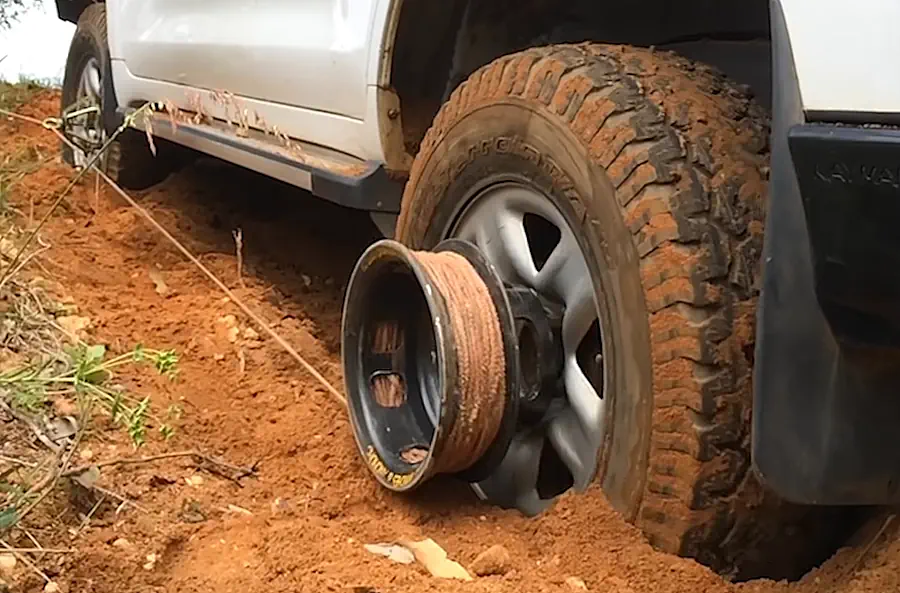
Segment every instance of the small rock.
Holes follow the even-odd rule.
[[[207,516],[198,501],[186,499],[183,502],[181,510],[179,513],[179,518],[186,523],[200,523],[207,520]]]
[[[198,487],[204,483],[204,479],[199,475],[193,475],[184,479],[189,486]]]
[[[228,504],[227,507],[227,511],[231,513],[240,514],[249,516],[252,515],[252,512],[242,507],[236,506],[238,505]]]
[[[479,576],[502,575],[506,574],[511,568],[511,557],[507,549],[500,545],[494,545],[489,548],[477,556],[470,566],[472,572]]]
[[[146,556],[147,562],[143,565],[143,569],[149,571],[154,569],[157,559],[157,555],[154,553],[152,553]]]
[[[311,277],[305,274],[302,274],[301,277],[303,282],[306,287],[310,287],[312,283],[312,281]]]
[[[235,326],[228,329],[227,336],[228,341],[232,343],[236,342],[240,332],[239,328]]]
[[[251,327],[246,327],[243,332],[243,337],[248,340],[255,340],[259,338],[259,334]]]
[[[67,333],[76,337],[84,337],[84,331],[90,326],[91,322],[90,318],[72,315],[59,317],[56,320],[60,327]]]
[[[18,252],[18,250],[15,245],[11,240],[5,238],[0,241],[0,253],[6,258],[10,260],[14,259]]]
[[[164,296],[169,293],[170,290],[164,279],[162,274],[157,270],[149,270],[149,276],[151,280],[155,286],[155,291],[162,296]]]
[[[55,581],[49,581],[45,586],[43,590],[46,593],[60,593],[60,587]]]
[[[220,317],[218,321],[223,324],[227,327],[234,327],[237,322],[236,317],[230,314]]]
[[[0,554],[0,571],[8,572],[15,568],[17,561],[14,555],[10,554]]]
[[[416,561],[413,552],[401,545],[384,543],[376,544],[365,544],[364,547],[368,552],[378,555],[384,556],[395,562],[403,564],[411,564]]]
[[[216,353],[213,357],[215,361],[220,361],[224,360],[225,356],[225,355],[220,353]]]
[[[273,513],[281,512],[285,511],[289,509],[289,505],[287,501],[279,497],[272,502],[270,506]]]
[[[87,461],[88,461],[93,458],[93,452],[89,449],[84,449],[79,452],[79,456],[82,460]]]
[[[131,542],[124,538],[119,538],[112,542],[112,546],[119,548],[126,548],[131,546]]]
[[[75,436],[78,431],[79,427],[77,420],[72,416],[54,418],[46,422],[44,428],[51,440],[58,441]]]
[[[585,583],[581,578],[573,576],[565,578],[565,583],[571,590],[576,591],[588,591],[587,587]]]

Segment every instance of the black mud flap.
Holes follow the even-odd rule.
[[[791,53],[778,0],[772,0],[772,22],[774,80],[772,166],[754,375],[753,441],[752,458],[755,471],[766,485],[788,500],[812,505],[893,504],[900,502],[900,131],[886,128],[807,123],[803,115]]]

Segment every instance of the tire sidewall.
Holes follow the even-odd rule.
[[[648,317],[640,279],[639,258],[631,236],[624,223],[614,189],[603,169],[593,164],[585,147],[561,122],[525,100],[506,98],[477,108],[456,119],[436,141],[421,152],[404,195],[404,208],[410,211],[398,223],[397,238],[413,248],[431,248],[444,237],[466,205],[467,198],[488,177],[505,174],[522,179],[540,190],[552,201],[574,231],[591,272],[600,304],[606,363],[607,428],[598,463],[598,478],[611,505],[631,519],[637,514],[644,485],[652,419],[652,372]]]

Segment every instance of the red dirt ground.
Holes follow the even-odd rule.
[[[695,562],[655,552],[638,532],[608,507],[599,491],[568,497],[536,520],[482,505],[462,487],[443,480],[410,497],[390,495],[376,486],[357,457],[344,410],[274,342],[243,331],[251,324],[209,281],[111,191],[103,190],[95,201],[92,180],[79,185],[45,228],[44,237],[53,247],[43,263],[92,321],[91,336],[117,353],[141,343],[153,348],[175,348],[181,356],[180,375],[175,383],[148,375],[129,377],[130,387],[152,395],[157,407],[180,402],[186,410],[175,437],[165,445],[152,438],[146,454],[198,447],[241,465],[259,461],[258,476],[235,483],[195,470],[187,460],[104,469],[103,484],[136,500],[147,513],[129,509],[116,518],[108,511],[69,544],[78,549],[58,563],[54,577],[64,591],[107,593],[166,591],[183,593],[280,591],[515,592],[574,591],[567,578],[580,577],[590,591],[617,593],[836,592],[900,590],[900,543],[892,533],[858,563],[864,547],[847,548],[797,584],[754,581],[739,585],[728,583]],[[205,163],[186,168],[139,198],[154,216],[283,335],[336,385],[340,385],[339,334],[341,298],[353,261],[375,234],[366,217],[336,208],[284,186],[230,166]],[[399,565],[365,551],[363,545],[402,537],[433,538],[464,566],[493,544],[502,544],[512,555],[512,571],[467,583],[433,579],[418,565]],[[28,176],[14,191],[10,201],[23,212],[42,214],[73,173],[57,161]],[[4,120],[0,122],[0,154],[31,145],[48,155],[59,149],[56,138],[34,125]],[[87,443],[98,460],[131,454],[126,440],[110,433]],[[21,111],[41,118],[57,111],[56,95],[46,94]],[[243,231],[245,288],[239,286],[232,230]],[[234,343],[228,340],[226,315],[235,315],[241,334]],[[185,522],[184,506],[203,509],[205,522]],[[42,583],[26,575],[14,586],[39,591]],[[171,292],[158,294],[150,270],[161,276]],[[60,520],[76,527],[79,520],[70,512]],[[204,478],[198,486],[185,483],[194,474]],[[148,554],[157,554],[156,564],[145,569]],[[232,504],[253,514],[228,511]]]

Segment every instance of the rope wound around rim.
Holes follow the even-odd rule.
[[[503,458],[513,434],[519,410],[519,350],[514,317],[504,285],[492,266],[473,244],[455,239],[442,242],[433,252],[413,251],[392,240],[380,240],[365,251],[353,271],[345,300],[343,323],[343,364],[351,421],[357,445],[368,468],[381,484],[394,492],[410,491],[437,474],[456,474],[473,483],[487,476]]]

